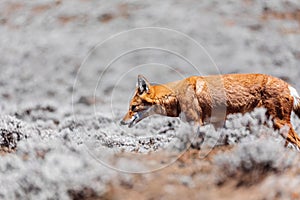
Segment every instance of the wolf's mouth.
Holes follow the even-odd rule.
[[[128,124],[129,129],[130,128],[134,126],[136,124],[141,120],[140,115],[139,113],[136,113],[132,118],[130,122]]]
[[[121,121],[121,125],[128,125],[129,128],[133,127],[135,125],[143,119],[153,114],[154,114],[153,107],[148,107],[147,109],[140,111],[134,114],[130,120],[126,121],[123,120]]]
[[[135,113],[137,114],[133,115],[131,119],[126,121],[123,120],[119,123],[122,125],[128,125],[129,128],[133,127],[133,126],[139,122],[141,119],[142,121],[141,114],[142,113]]]
[[[129,128],[133,127],[135,125],[143,119],[149,116],[150,115],[149,110],[148,108],[147,110],[145,110],[138,112],[135,114],[133,116],[130,120],[126,121],[121,120],[123,121],[121,121],[121,125],[128,125]]]

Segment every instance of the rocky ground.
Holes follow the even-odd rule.
[[[273,1],[250,0],[234,1],[176,1],[166,0],[162,2],[144,1],[43,0],[32,1],[9,0],[0,2],[0,66],[1,70],[0,79],[0,199],[215,199],[300,199],[300,177],[299,152],[292,146],[284,148],[284,141],[272,127],[270,120],[265,117],[263,108],[247,114],[230,116],[224,127],[216,130],[208,124],[200,130],[206,134],[205,143],[200,147],[194,129],[178,119],[156,116],[145,119],[132,129],[120,126],[119,121],[128,109],[128,103],[133,93],[137,75],[142,74],[154,83],[164,83],[192,75],[235,73],[266,73],[282,78],[299,90],[300,60],[300,4],[297,0]],[[294,127],[300,134],[300,119],[292,115]]]

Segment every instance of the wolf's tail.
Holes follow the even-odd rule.
[[[293,110],[298,117],[300,118],[300,97],[298,93],[295,88],[294,88],[290,86],[289,87],[291,94],[291,95],[294,99],[293,106]]]
[[[296,106],[295,105],[293,109],[295,113],[300,119],[300,103]],[[298,98],[298,102],[300,102],[300,98]]]

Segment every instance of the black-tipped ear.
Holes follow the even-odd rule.
[[[139,94],[141,94],[145,92],[148,93],[150,89],[150,85],[146,78],[144,76],[140,75],[138,75],[138,79],[137,84]]]

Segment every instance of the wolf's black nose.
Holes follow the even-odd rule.
[[[121,120],[120,123],[120,125],[126,125],[126,122],[123,120]]]

